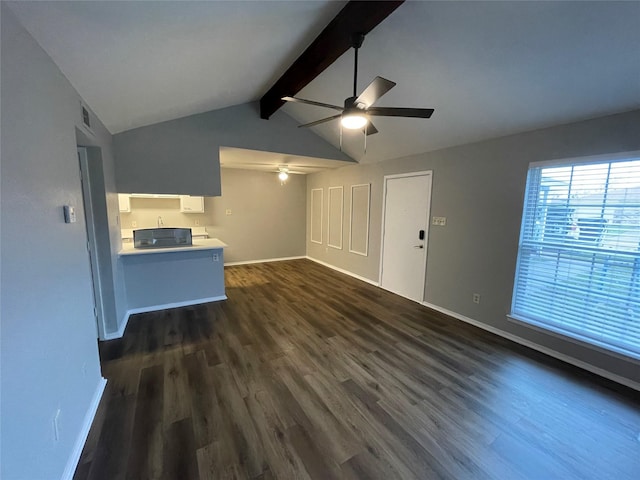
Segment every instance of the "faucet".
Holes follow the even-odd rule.
[[[157,227],[159,228],[163,226],[164,226],[164,224],[161,216],[158,216],[157,219]]]

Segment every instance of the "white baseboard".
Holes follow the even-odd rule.
[[[304,256],[295,256],[293,257],[283,257],[264,259],[252,260],[248,261],[230,262],[224,264],[224,266],[231,266],[251,264],[262,263],[274,262],[290,260],[294,260],[308,258]]]
[[[107,341],[110,340],[120,338],[123,336],[127,326],[130,315],[130,313],[126,312],[124,317],[121,322],[119,328],[116,332],[106,333],[101,340]]]
[[[74,474],[78,464],[83,449],[98,408],[102,396],[107,383],[106,379],[101,377],[97,386],[86,414],[82,426],[82,428],[77,438],[72,452],[68,460],[64,471],[61,480],[72,480]]]
[[[575,358],[556,351],[500,329],[494,327],[466,316],[427,302],[422,302],[423,305],[439,312],[497,335],[565,362],[638,391],[640,391],[640,383],[635,382],[626,378],[612,373]]]
[[[307,256],[305,258],[312,261],[339,272],[347,275],[375,286],[379,286],[379,283],[344,269],[337,267],[333,265],[311,257]]]
[[[123,335],[131,315],[174,308],[175,308],[225,300],[228,298],[225,294],[221,296],[204,298],[180,302],[136,308],[128,310],[122,323],[118,331],[105,335],[105,340],[111,340],[123,337]]]

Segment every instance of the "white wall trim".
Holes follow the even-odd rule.
[[[231,266],[251,264],[264,263],[283,261],[292,260],[303,259],[308,258],[305,256],[295,256],[291,257],[282,257],[265,259],[251,260],[247,261],[231,262],[226,262],[223,266]]]
[[[120,338],[123,336],[127,326],[130,315],[131,314],[127,311],[125,315],[120,324],[119,329],[115,332],[106,333],[101,340],[107,341],[110,340]]]
[[[362,281],[378,287],[379,286],[378,282],[359,275],[344,269],[337,267],[333,265],[311,257],[306,256],[307,259],[339,272],[345,274]]]
[[[640,391],[640,384],[621,376],[612,373],[572,357],[543,346],[518,336],[476,320],[427,302],[421,302],[424,306],[432,309],[454,318],[470,324],[512,341],[550,356],[562,361],[583,369],[600,376],[638,391]]]
[[[131,309],[126,312],[128,316],[135,314],[169,309],[200,304],[218,301],[226,300],[228,296],[224,295],[213,297],[208,297],[204,298],[172,303],[157,305],[148,306]]]
[[[327,232],[327,246],[336,249],[342,249],[343,239],[344,208],[344,191],[343,186],[333,186],[328,188]],[[332,199],[334,198],[332,194],[333,190],[340,191],[339,196],[340,203],[339,210],[340,217],[339,228],[339,243],[332,243],[332,235],[331,224],[333,219],[332,216],[332,212],[334,212]]]
[[[83,449],[102,397],[107,381],[107,380],[101,376],[84,419],[81,430],[78,435],[71,454],[68,459],[65,469],[61,478],[61,480],[72,480],[74,474],[78,464]]]
[[[93,186],[95,183],[89,173],[88,153],[86,148],[78,146],[76,149],[79,161],[79,172],[83,183],[82,196],[83,206],[85,210],[85,224],[89,253],[89,259],[91,266],[91,283],[93,291],[93,298],[95,318],[98,332],[98,336],[106,336],[105,305],[105,300],[103,294],[102,272],[103,268],[98,259],[98,246],[93,202],[94,198]]]
[[[310,210],[310,240],[312,243],[323,244],[323,213],[324,203],[323,196],[324,188],[317,188],[315,189],[311,189]],[[313,236],[315,232],[313,227],[314,223],[314,209],[316,202],[314,201],[315,197],[314,192],[318,191],[320,192],[320,197],[319,201],[320,207],[319,237],[319,239]]]
[[[111,340],[119,338],[123,336],[130,317],[132,315],[136,314],[162,310],[206,303],[225,300],[228,298],[225,294],[221,296],[204,298],[186,301],[159,305],[155,305],[131,309],[126,312],[126,316],[117,332],[109,333],[104,340]]]
[[[371,183],[361,184],[351,185],[350,211],[349,222],[349,252],[352,253],[363,256],[368,256],[368,250],[370,230],[370,211]],[[366,188],[367,195],[366,222],[366,230],[364,251],[357,251],[352,248],[353,240],[353,231],[354,209],[354,191],[361,188]]]

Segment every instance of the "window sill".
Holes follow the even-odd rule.
[[[565,330],[558,328],[530,319],[511,313],[506,316],[508,321],[552,336],[598,352],[599,353],[614,357],[640,365],[640,354],[605,344],[596,340]]]

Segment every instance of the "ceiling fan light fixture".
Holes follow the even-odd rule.
[[[359,113],[350,113],[344,114],[341,118],[341,123],[344,128],[349,129],[360,129],[367,125],[368,121],[367,117],[363,114]]]

